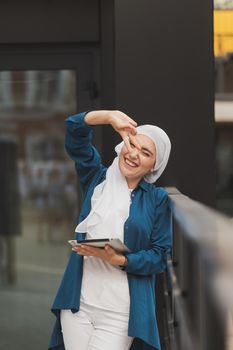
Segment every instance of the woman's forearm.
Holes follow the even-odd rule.
[[[113,111],[107,110],[98,110],[96,111],[91,111],[87,113],[84,119],[87,124],[92,125],[110,124],[111,116],[111,112]]]
[[[116,110],[99,110],[97,111],[91,111],[87,113],[86,114],[84,120],[87,124],[91,125],[95,125],[108,124],[112,126],[115,131],[119,133],[125,143],[126,146],[128,150],[131,150],[130,146],[129,137],[129,133],[133,135],[136,135],[136,128],[137,124],[134,120],[124,113],[120,111]],[[140,145],[137,146],[140,147]]]

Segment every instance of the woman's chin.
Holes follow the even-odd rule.
[[[121,163],[119,163],[119,167],[122,174],[124,176],[129,179],[134,179],[141,178],[140,174],[138,174],[139,171],[138,166],[136,169],[134,168]]]
[[[130,170],[131,169],[127,169],[124,167],[120,167],[120,170],[123,176],[124,175],[126,177],[135,177],[134,171]]]
[[[135,180],[137,181],[140,177],[141,179],[141,177],[131,171],[123,169],[122,168],[121,172],[123,176],[127,179],[131,180]]]

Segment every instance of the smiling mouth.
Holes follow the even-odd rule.
[[[139,166],[137,164],[133,162],[126,158],[124,158],[125,164],[130,167],[132,168],[136,168]]]

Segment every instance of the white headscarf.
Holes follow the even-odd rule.
[[[130,201],[130,193],[126,179],[122,174],[119,167],[119,155],[124,144],[124,142],[122,142],[115,147],[115,150],[118,155],[106,172],[106,179],[95,188],[91,200],[91,210],[87,218],[78,224],[75,230],[77,232],[88,232],[88,237],[99,238],[120,238],[123,242],[124,230],[124,224],[129,215]],[[152,139],[156,148],[156,162],[153,171],[144,176],[145,181],[152,183],[156,181],[160,177],[166,166],[169,158],[171,147],[170,141],[166,133],[161,128],[151,125],[143,125],[136,128],[138,134],[144,134]]]
[[[154,142],[156,149],[156,161],[154,169],[152,172],[150,172],[144,176],[145,181],[150,183],[154,183],[161,175],[167,165],[171,149],[171,144],[170,140],[168,136],[163,129],[153,125],[143,125],[136,128],[138,134],[142,134],[148,136]],[[124,144],[124,142],[122,142],[114,148],[118,155],[119,155]]]
[[[129,215],[130,199],[129,191],[126,179],[121,172],[118,165],[118,157],[116,157],[111,165],[108,169],[106,175],[106,180],[96,186],[91,199],[91,210],[89,214],[76,228],[75,232],[88,232],[89,236],[95,238],[119,238],[123,240],[123,229],[124,223]]]

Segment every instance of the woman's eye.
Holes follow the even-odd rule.
[[[150,155],[149,153],[143,152],[143,155],[147,157],[151,156]]]

